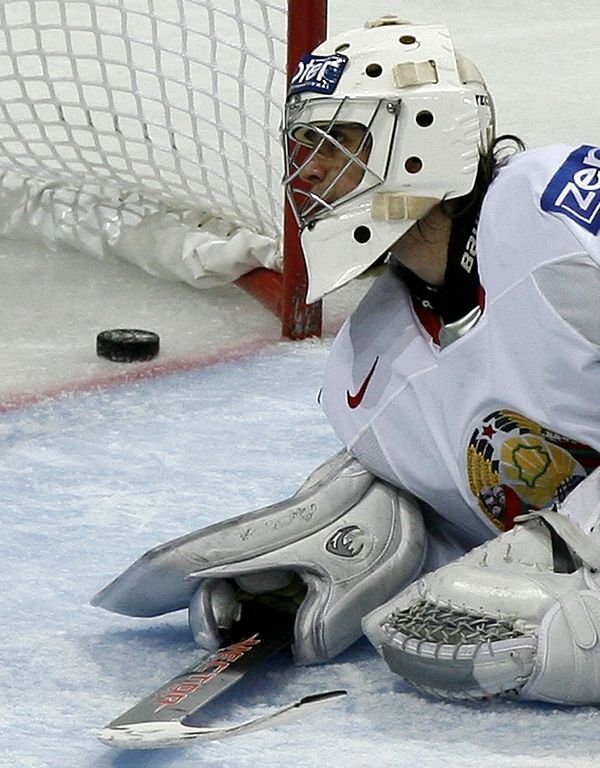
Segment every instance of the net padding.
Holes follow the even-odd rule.
[[[5,0],[0,6],[0,168],[2,172],[2,230],[5,235],[23,237],[28,230],[52,246],[63,242],[98,256],[118,255],[156,274],[208,286],[228,281],[258,265],[279,269],[283,206],[280,185],[282,165],[278,128],[285,92],[286,0]]]

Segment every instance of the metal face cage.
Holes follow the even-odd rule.
[[[289,202],[300,227],[304,228],[338,210],[340,206],[354,200],[384,183],[387,176],[399,118],[400,102],[391,102],[385,99],[356,99],[348,97],[341,99],[301,99],[293,96],[286,106],[283,130],[283,140],[286,174],[283,181]],[[307,179],[310,165],[335,155],[335,168],[325,184],[316,191]],[[340,195],[337,191],[350,177],[346,174],[354,174],[357,181]],[[349,143],[346,138],[349,132],[358,137],[355,142]]]

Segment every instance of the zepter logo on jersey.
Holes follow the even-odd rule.
[[[541,206],[543,210],[553,213],[558,213],[566,216],[595,236],[600,232],[600,148],[589,145],[583,145],[572,152],[554,175],[541,197]]]
[[[474,186],[480,154],[486,151],[492,139],[494,122],[491,99],[476,67],[456,53],[447,30],[442,26],[409,24],[394,17],[387,17],[327,40],[302,60],[292,81],[286,105],[283,129],[286,167],[285,190],[299,224],[309,281],[307,302],[314,301],[367,270],[392,244],[441,200],[466,195]]]

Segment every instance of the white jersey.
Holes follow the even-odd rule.
[[[351,453],[370,471],[419,497],[477,542],[512,524],[513,517],[531,508],[541,508],[561,499],[600,463],[600,176],[600,148],[553,146],[518,154],[501,169],[484,198],[477,230],[477,259],[484,300],[481,318],[466,334],[444,347],[437,343],[432,328],[422,321],[404,284],[390,271],[378,279],[336,338],[324,375],[322,405],[336,432]]]

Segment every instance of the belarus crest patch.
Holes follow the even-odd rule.
[[[600,454],[592,448],[546,428],[518,413],[507,409],[492,412],[482,419],[471,434],[467,452],[467,464],[469,484],[482,512],[501,530],[512,528],[516,516],[561,502],[586,476],[600,465]]]
[[[600,148],[588,145],[583,145],[571,153],[555,174],[544,191],[541,200],[541,206],[544,211],[558,213],[566,216],[594,235],[600,231]]]

